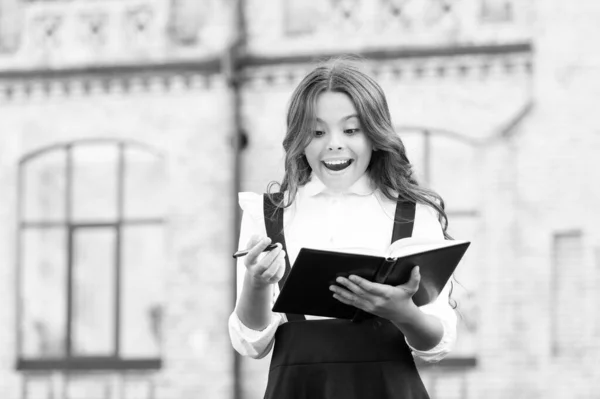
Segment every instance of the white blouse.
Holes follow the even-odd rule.
[[[284,210],[284,232],[289,259],[292,266],[301,247],[329,250],[349,250],[356,248],[371,250],[375,253],[383,253],[391,242],[395,214],[396,202],[387,198],[378,190],[373,187],[366,173],[346,193],[332,193],[314,174],[307,184],[299,188],[296,198],[292,205]],[[241,322],[234,310],[229,319],[229,332],[233,347],[242,355],[260,359],[267,355],[273,346],[276,329],[287,320],[285,314],[272,313],[270,324],[261,331],[251,330]],[[411,347],[413,355],[429,362],[439,361],[450,352],[456,340],[456,314],[448,302],[450,287],[450,282],[434,302],[420,307],[420,311],[438,317],[444,327],[444,333],[440,342],[431,350],[421,351]],[[239,248],[245,248],[251,236],[255,234],[266,235],[263,213],[263,196],[255,193],[243,192],[239,194],[239,202],[243,212],[239,244]],[[434,208],[417,203],[412,237],[418,237],[443,239],[443,232]],[[239,258],[237,265],[237,282],[238,298],[242,288],[245,270],[243,258]],[[273,304],[280,291],[276,283],[273,287]],[[307,320],[322,319],[322,317],[306,315]]]

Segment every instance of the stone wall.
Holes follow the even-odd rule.
[[[17,165],[20,157],[32,151],[54,144],[92,138],[107,138],[140,142],[155,148],[165,155],[168,180],[168,186],[162,188],[168,193],[167,232],[167,264],[165,264],[166,313],[164,321],[164,369],[158,373],[141,373],[142,384],[149,380],[154,384],[155,397],[166,398],[187,397],[191,394],[217,398],[228,397],[232,384],[232,355],[225,321],[232,307],[231,296],[232,264],[226,255],[233,249],[233,150],[231,144],[232,130],[229,95],[219,75],[195,76],[205,84],[165,88],[164,77],[156,77],[158,83],[145,88],[116,87],[106,92],[74,92],[52,97],[36,96],[5,101],[0,107],[3,123],[1,142],[0,198],[2,202],[1,247],[2,300],[5,304],[0,312],[3,328],[0,334],[1,349],[0,390],[2,397],[17,398],[21,388],[19,373],[15,372],[15,250]],[[79,382],[66,384],[62,375],[51,377],[54,382],[46,389],[43,381],[37,384],[38,395],[48,389],[60,396],[63,389],[77,390],[76,384],[85,384],[85,376],[79,376]],[[105,373],[110,392],[137,383],[114,373]],[[103,381],[97,374],[91,374],[86,383]],[[87,392],[102,392],[106,388],[101,383],[97,391],[88,387]]]
[[[427,7],[402,10],[417,23],[412,34],[400,14],[393,12],[394,2],[382,0],[380,9],[363,0],[358,12],[343,1],[314,11],[319,18],[331,17],[315,25],[304,1],[282,1],[272,8],[257,0],[248,0],[245,7],[253,65],[243,69],[242,122],[249,141],[241,156],[241,191],[263,192],[270,181],[282,179],[286,105],[294,87],[313,64],[307,61],[329,51],[364,51],[380,58],[367,60],[366,67],[385,89],[395,125],[404,137],[419,174],[425,175],[418,133],[432,133],[433,152],[429,179],[421,179],[445,197],[451,216],[450,227],[456,238],[472,238],[473,246],[457,274],[459,309],[463,313],[456,356],[469,361],[421,368],[424,382],[434,398],[593,398],[600,388],[594,362],[600,353],[600,319],[597,315],[600,248],[597,210],[600,139],[596,100],[600,92],[600,63],[595,49],[600,9],[593,1],[573,7],[560,0],[539,2],[487,1],[500,12],[479,20],[481,1],[469,0],[450,12],[439,13],[434,1]],[[124,5],[111,4],[105,28],[111,36],[103,43],[97,33],[85,35],[86,47],[73,50],[78,40],[75,27],[90,10],[87,3],[70,9],[11,0],[0,0],[0,301],[0,397],[11,399],[21,397],[24,379],[14,366],[16,355],[16,245],[17,167],[20,156],[48,145],[87,138],[131,139],[156,147],[165,154],[168,180],[166,311],[163,368],[155,373],[78,373],[67,380],[62,372],[30,376],[29,394],[45,398],[50,391],[59,397],[65,392],[116,399],[132,396],[174,399],[191,397],[226,398],[233,397],[233,360],[225,322],[232,309],[232,263],[228,255],[236,244],[233,214],[235,208],[232,99],[221,74],[196,71],[192,66],[214,63],[233,35],[232,14],[235,2],[208,2],[200,8],[191,0],[150,2],[138,0],[136,11],[154,10],[157,18],[143,22]],[[262,397],[269,358],[258,361],[243,359],[241,384],[244,399]],[[51,23],[43,7],[54,7],[67,22],[63,30],[39,36]],[[562,236],[575,233],[581,253],[571,254],[559,245]],[[146,23],[134,40],[118,40],[120,28]],[[286,26],[289,10],[305,16]],[[426,20],[437,24],[431,35],[424,34]],[[377,18],[386,18],[385,31],[377,30]],[[64,39],[67,47],[51,47],[57,37]],[[420,46],[416,52],[402,46],[412,43]],[[516,43],[533,45],[502,50]],[[480,48],[480,52],[464,52],[464,47]],[[41,24],[14,24],[20,19]],[[514,11],[504,14],[504,2]],[[117,23],[126,13],[128,24]]]

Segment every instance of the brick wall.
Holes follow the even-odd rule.
[[[473,173],[465,183],[446,184],[464,178],[445,163],[452,157],[434,157],[437,173],[431,184],[449,199],[448,208],[469,205],[480,215],[471,230],[475,241],[469,255],[464,291],[472,294],[476,307],[462,305],[475,330],[458,338],[463,351],[474,354],[478,365],[469,369],[422,368],[423,378],[434,398],[593,398],[600,389],[600,378],[594,363],[600,354],[600,317],[596,316],[600,297],[594,288],[600,281],[600,231],[596,207],[600,194],[600,185],[595,184],[600,166],[600,125],[597,120],[597,99],[600,92],[600,60],[595,50],[600,6],[591,1],[568,7],[565,1],[552,0],[536,3],[533,75],[528,54],[418,58],[369,62],[367,66],[385,89],[396,126],[436,128],[455,132],[477,143],[469,157]],[[133,139],[152,145],[166,152],[169,184],[167,289],[164,368],[158,374],[124,377],[109,372],[95,379],[107,381],[113,399],[120,399],[116,387],[143,393],[147,379],[152,381],[157,399],[174,399],[192,397],[229,398],[232,394],[231,350],[225,322],[232,309],[230,285],[232,268],[228,255],[234,245],[232,212],[236,198],[233,192],[230,103],[221,77],[211,76],[207,87],[202,77],[188,86],[170,78],[166,87],[159,78],[146,88],[118,86],[106,92],[99,83],[87,94],[74,89],[67,94],[34,86],[31,92],[20,89],[0,101],[0,297],[0,323],[7,328],[0,329],[0,396],[11,399],[19,396],[22,379],[14,370],[15,348],[15,247],[16,165],[21,154],[57,142],[94,137]],[[283,141],[286,105],[293,88],[311,65],[282,64],[247,69],[243,90],[243,121],[250,143],[242,155],[242,190],[262,192],[270,180],[280,180],[283,173]],[[577,296],[567,298],[561,307],[577,314],[580,338],[574,352],[552,356],[552,325],[563,321],[550,307],[556,293],[552,291],[555,233],[581,231],[583,253],[564,283],[577,287]],[[284,6],[266,7],[259,1],[249,0],[246,9],[250,23],[250,48],[261,54],[289,55],[290,50],[281,39],[270,41],[271,34],[278,34]],[[268,360],[242,360],[242,390],[246,399],[263,397]],[[36,393],[60,392],[64,382],[60,375],[35,383]],[[314,52],[314,43],[295,37],[294,46],[300,54]],[[74,388],[104,393],[103,384],[87,388],[91,379],[84,375]],[[514,129],[505,129],[533,101],[534,106]],[[332,45],[325,34],[310,37],[327,49]],[[202,29],[196,36],[193,25],[189,33],[202,48]],[[465,187],[473,191],[466,199],[462,192]],[[14,6],[15,1],[1,0],[0,4]],[[200,55],[215,50],[203,47]]]
[[[600,298],[591,289],[598,281],[597,261],[598,243],[597,213],[592,206],[598,200],[598,188],[588,180],[597,172],[598,128],[593,109],[598,92],[597,68],[575,63],[558,71],[551,67],[563,49],[573,42],[547,52],[541,51],[535,58],[535,74],[530,77],[526,71],[503,73],[499,69],[487,76],[472,74],[441,77],[408,75],[403,79],[375,73],[386,91],[396,125],[444,128],[482,142],[476,148],[471,167],[476,170],[476,199],[469,198],[481,215],[473,248],[476,253],[470,261],[473,273],[468,290],[475,291],[477,303],[477,334],[469,337],[476,352],[477,368],[457,373],[437,369],[423,369],[425,384],[438,398],[463,397],[566,397],[569,388],[581,398],[592,398],[596,379],[591,362],[597,355],[598,317],[592,313]],[[580,348],[581,357],[554,359],[550,356],[551,340],[551,266],[553,262],[552,236],[556,231],[583,229],[584,236],[583,262],[572,275],[584,281],[580,301],[573,299],[573,311],[585,312]],[[282,113],[289,96],[282,93],[282,89],[290,94],[296,81],[249,88],[246,93],[246,116],[251,145],[244,154],[244,188],[261,192],[269,180],[280,177],[271,167],[281,166]],[[259,398],[264,388],[264,380],[255,380],[256,376],[266,372],[268,361],[244,361],[244,385],[250,398]],[[440,181],[458,179],[451,167],[436,178]],[[555,40],[541,35],[535,45],[543,49],[550,48],[546,40]],[[522,112],[527,116],[515,128],[505,130]],[[464,193],[446,191],[441,194],[458,200]],[[440,64],[453,65],[457,60],[444,60]],[[410,69],[411,61],[401,61],[401,65]],[[254,159],[264,160],[261,167]],[[532,100],[533,110],[527,111]]]
[[[186,90],[161,90],[154,92],[117,92],[25,100],[0,105],[3,127],[0,139],[0,221],[0,258],[2,282],[0,320],[4,327],[0,333],[0,396],[9,399],[16,398],[20,390],[20,380],[14,370],[15,348],[14,298],[15,246],[16,165],[19,157],[28,152],[52,144],[86,138],[132,139],[152,146],[165,152],[169,185],[163,189],[168,192],[167,237],[166,289],[167,293],[166,315],[164,323],[164,369],[150,378],[156,386],[155,391],[159,398],[205,397],[225,398],[230,396],[233,377],[231,351],[225,321],[231,309],[231,293],[232,264],[227,255],[233,248],[232,226],[233,188],[232,149],[230,142],[232,131],[229,98],[219,75],[211,76],[211,86],[190,88]]]
[[[503,227],[496,228],[496,224],[514,229],[509,211],[516,185],[504,171],[511,156],[508,142],[497,137],[504,124],[520,113],[531,95],[530,77],[525,69],[508,75],[501,70],[482,76],[476,66],[484,60],[468,61],[451,59],[439,60],[437,65],[445,65],[451,70],[453,65],[463,62],[472,67],[471,72],[461,76],[439,76],[426,72],[420,77],[412,76],[411,68],[421,60],[399,60],[389,63],[389,68],[399,68],[408,72],[408,76],[392,76],[383,72],[386,66],[384,62],[373,62],[366,65],[378,79],[386,92],[395,125],[400,128],[408,126],[448,130],[459,134],[466,140],[476,144],[463,144],[468,161],[466,167],[477,172],[462,176],[449,166],[454,156],[461,163],[460,156],[451,152],[457,150],[451,140],[434,136],[436,144],[432,168],[435,174],[432,184],[448,201],[447,208],[458,210],[473,209],[481,215],[466,228],[451,224],[451,228],[459,234],[475,234],[475,236],[456,236],[475,240],[468,258],[469,268],[458,273],[464,285],[456,289],[466,291],[461,307],[465,313],[471,309],[467,295],[478,300],[477,316],[468,315],[477,325],[477,332],[458,337],[465,354],[476,356],[479,365],[476,369],[456,370],[424,368],[422,372],[425,383],[436,398],[474,397],[485,388],[494,392],[507,385],[513,375],[507,371],[509,361],[508,352],[500,365],[494,359],[506,352],[507,339],[503,332],[512,330],[507,326],[499,326],[498,316],[488,308],[499,309],[503,294],[502,286],[512,283],[512,276],[502,276],[501,270],[512,255],[510,248],[514,243]],[[281,144],[285,131],[285,112],[291,93],[301,77],[311,66],[307,64],[253,70],[244,90],[244,123],[250,141],[242,156],[243,165],[242,190],[264,192],[268,181],[282,179],[283,155]],[[244,359],[242,364],[245,398],[260,398],[264,392],[269,358],[260,360]],[[419,159],[409,148],[409,159]],[[501,256],[486,256],[489,250]],[[287,80],[276,77],[293,75]],[[506,211],[498,214],[499,207]]]

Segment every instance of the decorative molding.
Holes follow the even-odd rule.
[[[16,362],[16,369],[20,371],[22,370],[33,371],[60,370],[85,370],[89,371],[94,370],[157,370],[162,368],[163,363],[162,359],[123,359],[115,357],[88,357],[90,358],[74,359],[48,360],[32,360],[18,359]]]
[[[24,80],[18,79],[0,81],[0,103],[15,103],[74,98],[103,95],[123,95],[145,93],[175,93],[211,90],[223,85],[223,78],[216,74],[210,74],[188,73],[127,75],[119,76],[76,76],[55,78],[51,77],[44,77]]]
[[[167,0],[129,0],[127,1],[57,1],[25,3],[21,6],[24,20],[22,28],[22,43],[18,52],[14,56],[14,62],[24,65],[42,65],[46,67],[54,67],[103,63],[113,64],[140,59],[146,59],[150,56],[157,57],[164,53],[167,43]]]
[[[290,52],[283,56],[260,56],[250,52],[251,56],[246,59],[245,63],[249,65],[261,65],[276,64],[285,62],[290,63],[297,63],[315,61],[319,59],[343,55],[350,53],[368,59],[381,60],[437,57],[478,56],[495,56],[517,54],[532,54],[533,47],[530,41],[514,41],[516,42],[478,45],[473,44],[463,45],[415,46],[402,47],[404,46],[377,47],[360,51],[347,52],[338,50],[329,52],[321,52],[313,51],[306,53],[301,52],[297,53]]]
[[[232,2],[225,2],[218,0],[100,0],[92,1],[54,0],[50,1],[0,0],[0,72],[7,68],[29,68],[66,69],[94,65],[114,66],[135,63],[185,62],[222,54],[230,43],[235,30],[231,15]],[[18,5],[8,7],[2,3],[12,2]]]
[[[222,66],[221,60],[216,58],[190,63],[133,65],[113,67],[27,71],[0,71],[0,103],[4,103],[98,95],[117,95],[154,92],[166,93],[194,90],[212,90],[226,85],[225,78],[221,72]],[[526,43],[512,45],[414,49],[398,49],[391,51],[374,51],[361,53],[369,71],[376,79],[399,81],[430,80],[483,79],[505,76],[530,75],[532,71],[532,46]],[[291,86],[300,81],[319,59],[334,57],[339,54],[322,55],[293,55],[286,57],[264,57],[248,56],[239,60],[243,87],[252,90],[275,86]]]
[[[210,0],[170,0],[168,32],[173,43],[187,47],[197,45],[199,41],[199,34],[211,17],[214,18],[215,6]]]
[[[533,33],[531,22],[532,14],[530,5],[515,6],[516,0],[486,0],[487,8],[482,10],[482,0],[469,1],[453,0],[324,0],[317,2],[308,2],[300,0],[283,0],[276,6],[260,0],[249,0],[251,13],[248,22],[248,45],[251,52],[267,55],[280,55],[292,52],[334,51],[341,49],[351,52],[368,48],[416,47],[449,47],[463,45],[506,44],[518,41],[531,41]]]
[[[479,55],[437,56],[427,57],[387,59],[374,61],[373,57],[365,60],[367,71],[379,80],[409,81],[422,80],[437,80],[488,79],[501,76],[531,75],[533,69],[531,53],[515,53],[511,54],[492,55],[486,54]],[[272,64],[252,66],[245,69],[243,81],[246,87],[255,90],[270,86],[295,85],[313,68],[314,62],[301,64]]]

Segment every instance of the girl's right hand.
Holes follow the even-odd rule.
[[[248,277],[250,277],[252,285],[257,288],[264,288],[271,284],[278,283],[283,276],[285,271],[285,254],[280,243],[277,244],[277,248],[265,253],[262,251],[271,243],[271,239],[267,237],[253,236],[249,241],[246,248],[251,248],[247,255],[245,256],[244,261],[247,271]]]

